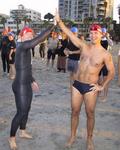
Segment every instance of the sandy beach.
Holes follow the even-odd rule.
[[[38,93],[34,93],[33,98],[32,105],[27,126],[27,130],[33,135],[33,140],[28,140],[22,139],[17,135],[17,141],[19,150],[66,150],[65,146],[64,146],[70,134],[70,123],[71,109],[70,102],[69,79],[69,73],[61,73],[63,72],[58,73],[55,68],[53,69],[46,67],[46,60],[41,60],[36,47],[36,52],[35,57],[32,62],[33,66],[33,75],[40,86],[40,90]],[[120,150],[120,87],[118,86],[117,75],[117,63],[118,51],[120,48],[120,44],[113,46],[111,53],[112,53],[116,70],[116,74],[114,80],[110,84],[107,101],[103,103],[98,100],[96,108],[96,121],[94,133],[94,138],[95,150]],[[0,150],[9,150],[8,140],[11,122],[16,110],[15,106],[14,97],[11,87],[12,81],[7,78],[9,77],[2,77],[2,70],[1,59],[0,61],[0,121]],[[69,150],[86,150],[86,117],[84,109],[84,104],[80,116],[80,124],[79,124],[77,140]]]

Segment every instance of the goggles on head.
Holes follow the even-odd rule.
[[[28,27],[25,27],[21,30],[20,35],[22,36],[26,33],[30,32],[33,33],[33,30],[32,29]]]
[[[91,25],[90,30],[91,31],[97,31],[101,33],[102,33],[102,29],[100,25],[95,24]]]

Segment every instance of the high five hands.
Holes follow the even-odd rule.
[[[57,24],[60,20],[60,18],[57,8],[55,11],[54,21],[54,25],[58,25]]]

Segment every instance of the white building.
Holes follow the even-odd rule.
[[[17,32],[19,28],[20,29],[22,28],[26,25],[30,25],[31,26],[30,24],[33,22],[37,24],[37,22],[40,22],[41,20],[41,13],[38,12],[31,9],[28,9],[23,6],[24,5],[20,5],[19,4],[18,9],[16,9],[10,10],[10,17],[3,14],[0,14],[0,16],[5,18],[6,19],[6,23],[3,25],[4,24],[0,24],[0,32],[2,32],[5,25],[5,28],[9,28],[8,27],[13,31]]]
[[[59,12],[62,19],[69,19],[75,21],[82,21],[84,18],[89,17],[95,17],[93,18],[102,17],[113,17],[113,8],[114,0],[59,0]]]
[[[6,20],[5,27],[8,28],[8,26],[11,30],[16,32],[17,31],[17,27],[16,23],[13,18],[9,18]]]
[[[25,8],[21,3],[19,6],[18,4],[18,9],[12,10],[10,12],[10,17],[15,18],[20,18],[22,20],[26,19],[30,19],[32,21],[40,21],[41,19],[41,13],[38,12],[34,10]]]

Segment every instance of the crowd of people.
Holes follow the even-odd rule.
[[[39,87],[36,81],[32,75],[31,55],[35,57],[36,46],[39,45],[39,51],[41,60],[46,60],[46,67],[50,67],[50,65],[52,69],[55,65],[55,60],[57,55],[57,64],[56,66],[57,72],[64,72],[68,71],[70,75],[70,82],[71,104],[71,134],[66,145],[68,148],[73,144],[76,138],[76,133],[79,122],[79,114],[83,103],[85,104],[85,108],[87,119],[87,150],[94,150],[93,137],[93,133],[95,121],[95,109],[97,98],[103,91],[103,99],[105,100],[107,96],[109,82],[114,78],[115,71],[112,57],[108,49],[113,43],[106,29],[96,24],[91,25],[90,30],[90,42],[85,41],[84,35],[79,34],[78,27],[74,26],[70,28],[66,27],[60,18],[58,13],[56,13],[55,18],[55,24],[52,25],[38,35],[34,35],[34,33],[32,29],[28,27],[24,27],[20,32],[17,40],[15,40],[15,33],[11,31],[4,30],[2,34],[2,38],[0,42],[0,46],[1,54],[3,69],[3,77],[7,75],[13,80],[12,87],[15,98],[15,101],[17,110],[11,124],[9,143],[11,150],[17,150],[16,137],[16,133],[19,127],[20,129],[20,137],[25,138],[31,139],[32,137],[26,130],[26,125],[28,118],[28,116],[31,106],[33,91],[38,91]],[[53,30],[57,24],[62,31],[58,33]]]

